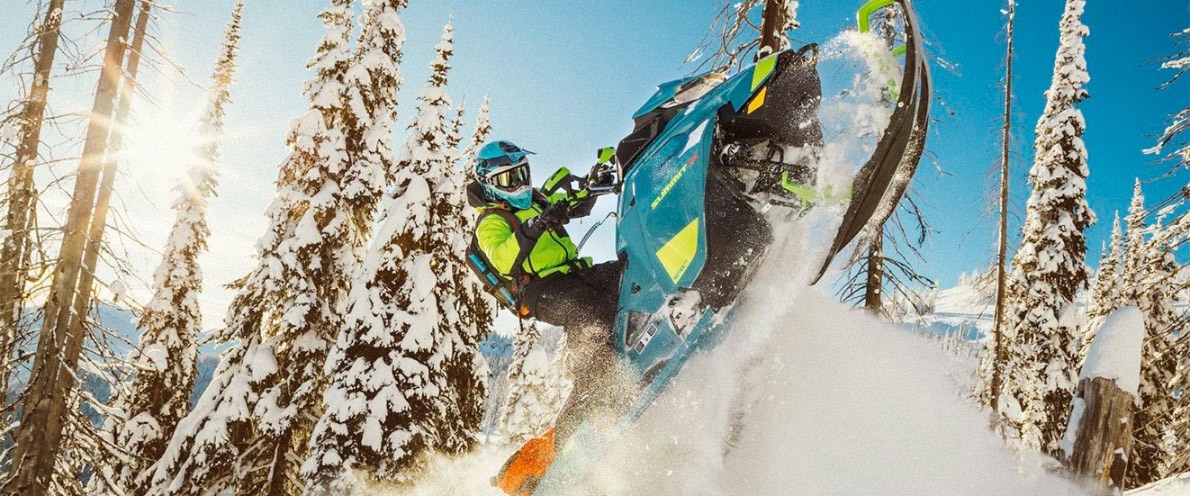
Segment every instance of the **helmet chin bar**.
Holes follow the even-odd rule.
[[[532,203],[533,188],[529,185],[525,185],[513,191],[506,191],[484,182],[483,187],[488,197],[493,201],[502,201],[517,209],[525,209],[530,207]]]

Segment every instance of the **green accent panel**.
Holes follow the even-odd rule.
[[[550,176],[544,183],[541,189],[545,191],[552,191],[562,181],[570,176],[570,172],[568,168],[562,167]]]
[[[607,147],[601,148],[598,152],[598,163],[607,163],[614,157],[616,150],[614,147]]]
[[[857,17],[859,32],[865,33],[870,31],[870,18],[873,13],[878,10],[889,6],[893,4],[896,0],[870,0],[859,8],[857,12]]]
[[[870,18],[873,13],[879,9],[888,7],[894,4],[896,0],[872,0],[861,6],[857,13],[857,19],[859,32],[864,33],[870,32]],[[903,56],[906,52],[906,47],[902,45],[893,48],[891,52],[894,57]]]
[[[751,88],[752,92],[756,90],[774,70],[777,59],[777,55],[775,54],[760,60],[754,67]]]
[[[831,185],[827,185],[821,193],[817,192],[815,189],[804,186],[794,181],[790,180],[788,171],[782,174],[782,188],[796,196],[799,200],[803,208],[808,208],[817,202],[834,203],[838,203],[851,198],[851,185],[848,185],[846,194],[842,195],[836,195]]]
[[[691,222],[656,252],[657,257],[675,284],[679,281],[692,262],[697,252],[698,245],[699,219],[697,218]]]
[[[789,179],[789,173],[785,171],[782,175],[782,187],[787,191],[795,195],[800,201],[802,207],[807,208],[816,200],[818,195],[814,189],[808,188]]]

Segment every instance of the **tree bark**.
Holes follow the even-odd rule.
[[[119,105],[111,129],[107,149],[102,168],[102,179],[89,229],[83,264],[84,269],[80,272],[77,287],[78,295],[75,300],[73,313],[76,317],[71,322],[72,334],[81,336],[85,335],[85,317],[90,309],[93,289],[94,273],[102,247],[102,241],[115,180],[118,154],[123,145],[124,131],[130,110],[136,83],[141,55],[152,3],[144,0],[138,12],[127,64],[119,95]]]
[[[67,413],[67,398],[75,383],[74,375],[85,336],[72,325],[72,319],[82,319],[85,315],[72,315],[78,290],[79,274],[83,267],[83,254],[94,210],[94,204],[118,89],[135,0],[116,0],[101,73],[64,233],[63,243],[55,269],[29,385],[23,404],[22,420],[16,437],[9,480],[5,482],[2,493],[29,496],[42,496],[46,494],[60,446]]]
[[[49,90],[49,82],[58,44],[64,0],[51,0],[47,7],[45,17],[39,33],[35,55],[33,85],[20,115],[21,135],[8,183],[9,200],[4,227],[8,233],[0,246],[0,395],[7,395],[10,368],[6,364],[12,357],[21,316],[25,302],[24,293],[33,243],[32,233],[35,222],[37,195],[33,172],[37,162],[42,124]]]
[[[1102,489],[1103,494],[1112,494],[1112,488],[1123,490],[1123,480],[1129,464],[1128,454],[1131,450],[1133,418],[1133,410],[1136,400],[1133,395],[1121,390],[1114,379],[1097,377],[1081,379],[1074,400],[1084,402],[1085,407],[1081,419],[1073,419],[1078,422],[1075,443],[1067,463],[1071,470],[1093,482],[1095,486]]]
[[[992,368],[990,403],[993,412],[998,413],[998,400],[1002,386],[1002,372],[1006,361],[1005,346],[1003,335],[1004,312],[1007,276],[1008,212],[1009,188],[1009,159],[1011,130],[1012,76],[1013,42],[1015,0],[1008,0],[1006,75],[1004,105],[999,201],[999,233],[997,259],[997,281],[995,303],[993,332],[995,347],[995,362]]]
[[[867,250],[867,264],[864,305],[867,310],[875,315],[880,315],[883,311],[882,289],[884,276],[884,262],[882,254],[883,240],[883,225],[879,228],[874,230],[873,236]]]
[[[782,45],[781,41],[784,34],[782,30],[786,20],[785,18],[786,12],[784,6],[784,0],[766,0],[766,4],[764,9],[761,32],[761,40],[756,57],[758,59],[777,52]]]

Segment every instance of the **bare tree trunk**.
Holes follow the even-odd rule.
[[[42,496],[47,493],[48,485],[60,447],[67,410],[67,395],[75,385],[74,375],[85,337],[72,322],[73,318],[83,319],[85,315],[72,315],[86,243],[118,89],[135,0],[116,0],[101,73],[66,225],[63,243],[55,269],[29,385],[24,401],[21,424],[17,433],[9,479],[3,487],[3,493],[27,496]]]
[[[783,0],[766,0],[761,29],[761,41],[755,58],[759,59],[777,52],[783,44],[781,41],[784,36],[782,29],[786,21],[785,17],[786,13]]]
[[[8,233],[0,246],[0,398],[4,398],[8,390],[9,368],[2,365],[12,359],[20,319],[25,303],[24,292],[33,242],[37,197],[33,174],[38,156],[41,130],[49,89],[49,82],[58,44],[64,0],[51,0],[47,7],[45,18],[40,30],[35,56],[33,84],[20,116],[22,138],[18,147],[8,184],[9,200],[4,228]]]
[[[865,309],[876,315],[882,314],[883,310],[882,289],[884,276],[883,245],[883,226],[875,230],[867,250],[867,264],[864,305]]]
[[[123,145],[124,130],[130,110],[132,98],[134,93],[141,55],[152,2],[145,1],[140,5],[126,68],[119,95],[119,106],[111,128],[107,149],[102,168],[102,180],[95,206],[84,254],[83,271],[79,273],[78,294],[75,300],[73,314],[77,317],[71,321],[72,335],[85,335],[85,317],[89,313],[92,296],[94,273],[102,247],[103,232],[113,190],[117,164],[116,158]]]
[[[1007,277],[1008,213],[1009,187],[1009,159],[1011,132],[1013,33],[1016,0],[1008,0],[1006,76],[1004,99],[1004,107],[999,202],[999,236],[997,258],[997,280],[993,328],[995,352],[995,361],[993,365],[990,392],[990,405],[994,413],[998,413],[998,400],[1002,386],[1002,374],[1006,359],[1003,337],[1004,312]]]

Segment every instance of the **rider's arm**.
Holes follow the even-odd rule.
[[[476,233],[478,246],[488,258],[491,263],[500,274],[507,275],[512,272],[513,265],[521,251],[522,241],[529,245],[528,240],[514,232],[507,220],[498,215],[487,215],[480,220]]]

